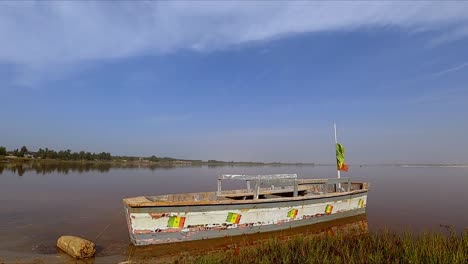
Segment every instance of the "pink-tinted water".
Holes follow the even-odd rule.
[[[154,168],[141,167],[129,168],[66,166],[35,167],[0,165],[0,258],[0,262],[24,258],[36,258],[49,253],[57,255],[54,245],[58,237],[65,234],[76,235],[95,241],[99,247],[97,257],[92,263],[109,263],[126,260],[131,248],[122,208],[122,198],[145,195],[206,191],[216,190],[216,175],[239,173],[248,174],[297,173],[300,178],[329,178],[337,176],[334,166],[237,166]],[[370,232],[385,228],[399,232],[407,230],[417,232],[428,230],[437,231],[446,228],[441,226],[453,226],[459,233],[468,227],[468,168],[458,167],[443,167],[351,166],[349,173],[342,175],[351,177],[355,181],[371,182],[367,208],[367,222]],[[66,261],[66,257],[53,258],[59,263]]]

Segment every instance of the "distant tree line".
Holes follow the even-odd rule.
[[[129,161],[131,162],[145,160],[153,162],[170,162],[178,160],[173,158],[167,157],[159,157],[155,156],[140,158],[142,157],[128,156],[112,156],[111,153],[106,152],[96,153],[86,152],[88,151],[73,152],[69,149],[58,151],[53,150],[48,148],[43,149],[39,147],[39,150],[35,152],[28,150],[27,146],[23,146],[19,149],[16,149],[9,151],[4,147],[0,145],[0,156],[5,156],[9,155],[11,156],[31,158],[42,159],[51,159],[66,160],[77,161],[81,160],[88,161],[98,160],[103,161],[117,160],[124,161]]]
[[[89,160],[87,161],[96,160],[111,160],[112,158],[111,154],[107,152],[95,153],[87,152],[83,151],[77,152],[71,152],[70,149],[58,151],[50,150],[47,148],[43,149],[41,148],[35,153],[35,157],[45,159],[50,159],[73,160]]]
[[[5,147],[0,146],[0,156],[12,155],[18,157],[30,157],[44,159],[49,159],[72,160],[89,160],[87,161],[96,160],[111,160],[112,158],[111,154],[107,152],[95,153],[87,152],[83,151],[77,152],[72,152],[70,149],[58,151],[52,150],[47,148],[43,149],[41,148],[36,152],[29,151],[25,145],[19,149],[15,149],[11,151],[7,151]]]
[[[154,156],[149,157],[148,160],[154,162],[169,161],[175,161],[176,159],[168,157],[157,157],[153,155]]]
[[[35,152],[29,150],[26,146],[22,146],[20,149],[16,149],[9,151],[4,147],[0,145],[0,156],[14,156],[24,158],[47,159],[51,159],[71,161],[113,161],[130,162],[157,163],[161,165],[168,164],[185,164],[190,163],[193,165],[207,164],[216,166],[229,164],[234,165],[234,164],[251,165],[264,165],[268,164],[273,165],[280,165],[284,163],[245,162],[233,161],[225,162],[227,161],[209,160],[205,162],[201,160],[177,159],[169,157],[158,157],[154,155],[149,157],[121,156],[113,156],[107,152],[93,153],[85,151],[73,152],[69,149],[57,151],[47,148],[44,149],[40,148]],[[299,163],[294,165],[301,165]]]
[[[0,156],[12,155],[14,156],[21,157],[25,157],[23,156],[29,153],[28,149],[24,146],[20,149],[16,149],[12,151],[7,151],[6,147],[0,146]]]
[[[4,156],[7,155],[7,151],[5,147],[1,146],[0,147],[0,156]]]

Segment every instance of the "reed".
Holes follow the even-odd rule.
[[[298,237],[288,241],[284,241],[277,239],[271,239],[257,246],[238,249],[215,254],[195,257],[186,257],[177,261],[177,263],[201,263],[205,264],[218,263],[238,264],[245,263],[259,263],[264,264],[283,263],[287,264],[304,263],[468,263],[468,232],[458,235],[453,232],[449,235],[438,233],[424,233],[416,236],[410,233],[399,234],[383,231],[383,232],[349,236],[330,236]]]

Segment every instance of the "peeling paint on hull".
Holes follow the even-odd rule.
[[[350,194],[331,196],[321,198],[311,197],[293,201],[286,198],[282,201],[257,203],[177,206],[160,206],[132,207],[125,204],[127,222],[132,243],[136,245],[142,245],[159,244],[198,240],[240,235],[274,231],[319,223],[366,213],[367,191]]]

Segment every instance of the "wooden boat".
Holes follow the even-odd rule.
[[[367,201],[368,183],[352,182],[350,178],[319,179],[297,179],[297,174],[277,174],[275,175],[221,175],[218,179],[218,188],[216,192],[206,192],[135,197],[123,199],[130,237],[133,244],[138,245],[158,244],[197,240],[264,232],[274,231],[313,224],[357,215],[365,213]],[[222,182],[228,180],[238,180],[246,182],[248,188],[237,190],[222,190]]]

